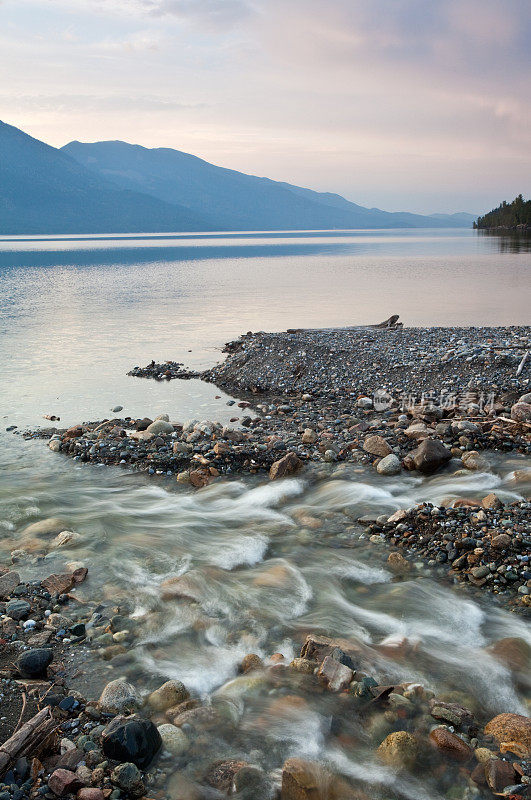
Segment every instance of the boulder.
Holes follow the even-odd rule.
[[[490,493],[481,500],[481,504],[484,509],[491,510],[498,510],[503,508],[503,504],[495,493]]]
[[[415,467],[418,471],[424,474],[432,474],[447,463],[451,458],[451,452],[440,440],[434,439],[425,439],[411,454]]]
[[[529,758],[531,755],[531,720],[523,715],[508,713],[503,713],[493,718],[485,727],[485,734],[494,737],[498,744],[502,752],[512,752],[523,758]]]
[[[438,727],[431,731],[429,738],[431,743],[441,754],[457,762],[466,762],[473,756],[473,750],[465,741],[445,727]]]
[[[419,746],[417,741],[413,735],[405,731],[397,731],[388,735],[379,746],[377,750],[378,757],[385,763],[395,769],[401,769],[412,770],[416,764],[419,754]]]
[[[389,454],[383,458],[379,461],[376,468],[378,473],[384,475],[395,475],[400,473],[401,469],[401,463],[399,458],[394,454]]]
[[[379,435],[372,435],[365,438],[363,446],[364,451],[372,455],[378,456],[382,458],[389,455],[392,451],[392,449],[385,439]]]
[[[119,716],[112,720],[102,733],[102,751],[107,757],[121,762],[131,762],[141,769],[147,768],[162,746],[162,740],[160,734],[154,724],[149,720],[136,716],[125,717]]]
[[[271,480],[277,480],[294,474],[300,470],[302,466],[302,461],[300,460],[295,452],[291,451],[284,456],[284,457],[273,463],[270,469],[269,476]]]
[[[318,438],[318,434],[312,429],[308,428],[304,430],[302,435],[301,440],[303,444],[312,444],[316,442]]]
[[[119,678],[109,682],[105,687],[98,701],[101,710],[105,713],[110,713],[114,714],[121,713],[130,713],[138,710],[141,706],[141,698],[135,687],[124,679]]]

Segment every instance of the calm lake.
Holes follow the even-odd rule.
[[[501,325],[530,323],[529,295],[531,259],[528,239],[480,235],[468,229],[233,234],[53,237],[0,237],[0,317],[1,321],[0,402],[7,424],[36,425],[44,412],[58,415],[67,423],[102,417],[118,403],[130,414],[143,416],[148,408],[172,411],[178,416],[194,416],[209,405],[217,392],[200,384],[156,384],[125,377],[132,366],[174,358],[195,368],[208,366],[221,358],[219,347],[247,330],[283,330],[289,327],[319,327],[376,323],[398,312],[405,325]]]
[[[418,780],[382,767],[373,752],[390,730],[384,714],[377,713],[370,731],[360,732],[335,696],[309,689],[297,672],[284,687],[252,674],[238,677],[238,666],[247,652],[266,657],[278,651],[291,661],[308,633],[348,636],[363,651],[368,671],[382,682],[414,681],[481,714],[527,711],[526,685],[493,657],[488,647],[506,636],[531,640],[525,621],[487,599],[459,590],[419,563],[405,580],[396,581],[386,567],[387,552],[366,540],[365,528],[355,521],[363,514],[388,514],[426,500],[439,504],[451,497],[481,497],[494,490],[507,503],[530,496],[531,484],[524,456],[489,454],[490,469],[480,473],[446,472],[427,478],[407,473],[389,479],[357,464],[325,465],[321,473],[273,483],[259,477],[217,482],[198,492],[176,483],[175,476],[152,479],[120,469],[84,465],[51,452],[42,440],[25,441],[4,428],[47,425],[43,413],[61,416],[60,426],[108,417],[114,405],[124,406],[123,415],[139,417],[169,413],[171,420],[211,418],[226,423],[234,411],[221,391],[199,381],[157,382],[126,377],[133,366],[172,358],[198,368],[220,360],[223,343],[246,331],[375,323],[398,312],[405,325],[500,325],[529,323],[529,272],[531,265],[528,243],[477,235],[471,231],[393,231],[98,237],[24,237],[0,239],[0,307],[1,329],[0,388],[0,564],[9,564],[15,547],[46,549],[47,542],[25,542],[24,527],[52,516],[80,535],[69,547],[49,552],[43,561],[23,556],[16,567],[23,580],[38,579],[73,562],[88,566],[90,576],[78,593],[81,600],[100,605],[105,620],[119,609],[134,632],[118,662],[102,660],[93,649],[73,687],[95,698],[109,680],[124,675],[143,691],[177,677],[224,722],[201,732],[201,754],[190,761],[169,757],[162,761],[171,798],[207,796],[182,793],[180,778],[200,779],[208,765],[220,758],[242,758],[277,776],[287,756],[322,760],[347,777],[363,780],[373,800],[467,800],[477,795],[451,793],[460,780],[456,766],[443,773],[426,768]],[[165,598],[164,584],[185,575],[190,597]]]

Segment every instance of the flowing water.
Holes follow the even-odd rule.
[[[308,633],[342,637],[356,644],[359,666],[385,684],[409,680],[466,703],[483,717],[502,711],[526,712],[526,683],[490,655],[487,647],[505,636],[531,640],[526,622],[485,597],[464,592],[419,563],[407,577],[396,578],[386,569],[386,548],[368,541],[358,517],[392,512],[425,500],[437,503],[452,497],[480,497],[494,491],[507,502],[531,495],[531,482],[517,481],[514,473],[525,465],[524,457],[490,455],[490,472],[385,478],[357,465],[322,465],[297,478],[271,484],[258,477],[220,481],[196,493],[164,477],[153,480],[118,469],[81,465],[50,452],[42,442],[1,433],[0,551],[8,564],[10,550],[22,547],[42,549],[46,542],[27,541],[20,531],[36,520],[57,516],[82,537],[66,550],[53,551],[42,561],[22,560],[17,566],[24,579],[39,578],[75,560],[89,567],[89,579],[78,591],[80,600],[101,602],[104,609],[117,607],[134,622],[135,641],[118,663],[92,659],[76,683],[95,696],[108,680],[124,674],[144,690],[175,677],[216,710],[223,722],[202,731],[204,766],[221,757],[240,757],[274,771],[292,754],[325,761],[345,775],[369,784],[372,797],[439,798],[449,788],[440,775],[401,779],[376,761],[373,750],[389,731],[381,714],[365,729],[343,711],[341,698],[315,691],[303,675],[269,673],[238,676],[238,663],[250,652],[266,658],[278,651],[291,660]],[[226,422],[233,413],[223,392],[197,381],[158,383],[125,377],[129,367],[171,357],[196,367],[217,361],[222,343],[248,328],[278,329],[294,325],[331,325],[375,321],[400,311],[408,323],[526,324],[525,287],[528,252],[500,252],[500,247],[469,232],[392,232],[272,236],[145,238],[0,241],[1,376],[2,427],[43,425],[42,412],[59,414],[65,424],[105,417],[118,402],[131,417],[169,412],[171,419],[210,418]],[[472,294],[472,270],[481,274],[481,292]],[[450,299],[440,303],[444,286]],[[166,588],[179,585],[178,597]],[[419,304],[419,283],[426,295]]]

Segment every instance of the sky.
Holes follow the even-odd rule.
[[[480,213],[531,188],[531,0],[0,0],[0,119],[58,148],[74,139],[85,141],[120,139],[150,147],[174,147],[223,166],[324,191],[336,192],[364,206],[424,213],[464,211]]]

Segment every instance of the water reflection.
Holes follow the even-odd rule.
[[[512,253],[514,254],[531,252],[531,233],[509,232],[500,233],[502,232],[482,229],[475,232],[480,239],[486,240],[493,249],[501,253]]]

